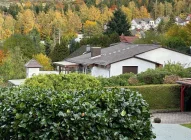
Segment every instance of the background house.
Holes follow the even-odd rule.
[[[59,63],[58,67],[67,67],[67,63],[75,65],[75,70],[81,72],[86,73],[90,72],[92,76],[99,77],[97,76],[109,77],[119,75],[121,74],[130,72],[137,73],[143,72],[150,68],[154,69],[160,66],[162,66],[169,62],[178,63],[180,63],[186,67],[189,67],[190,65],[191,60],[191,56],[165,48],[163,48],[159,45],[147,44],[132,44],[124,43],[120,42],[122,43],[117,43],[107,48],[92,47],[90,53],[84,54],[73,58],[69,58],[65,60],[60,62],[56,62],[55,61],[55,65],[57,65],[56,63]]]
[[[149,18],[136,18],[138,19],[133,19],[131,22],[131,30],[138,29],[148,30],[155,27],[155,21],[153,19]]]

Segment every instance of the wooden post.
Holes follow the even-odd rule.
[[[183,84],[181,87],[181,97],[180,101],[181,107],[181,112],[185,111],[184,110],[184,94],[185,86]]]

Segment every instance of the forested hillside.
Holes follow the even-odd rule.
[[[168,21],[162,21],[157,28],[147,32],[145,32],[145,37],[138,40],[136,43],[149,44],[155,42],[159,43],[164,46],[166,46],[185,52],[189,52],[189,47],[191,43],[190,33],[191,35],[191,23],[186,26],[179,26],[175,24],[174,17],[179,16],[183,19],[185,19],[187,15],[191,13],[191,1],[187,0],[170,0],[166,1],[162,0],[136,0],[132,1],[128,0],[54,0],[35,0],[31,1],[27,0],[9,0],[5,1],[0,1],[1,3],[10,6],[0,6],[0,73],[4,76],[0,76],[0,80],[6,81],[10,79],[23,78],[25,77],[25,70],[24,65],[29,59],[34,58],[43,65],[46,70],[52,70],[51,61],[58,61],[62,60],[82,45],[90,44],[94,46],[108,47],[111,43],[119,42],[119,36],[126,31],[129,32],[124,35],[130,35],[129,29],[130,27],[130,21],[135,18],[151,18],[155,19],[158,17],[167,17]],[[119,29],[108,28],[108,25],[121,25],[121,23],[117,24],[113,23],[113,21],[124,21],[127,22],[120,27],[119,26],[120,32],[115,32]],[[120,16],[124,18],[123,20],[119,20],[118,18],[113,18],[115,15],[116,9],[121,9]],[[73,41],[77,37],[77,33],[83,33],[83,39],[79,42]],[[105,31],[108,29],[113,29],[110,31]],[[71,46],[68,48],[68,43]],[[124,31],[120,29],[126,29]],[[124,26],[128,29],[123,28]]]
[[[0,4],[4,5],[5,3],[9,4],[10,3],[28,3],[29,1],[33,3],[52,3],[54,6],[59,5],[65,7],[66,10],[69,7],[74,9],[77,10],[79,9],[78,6],[83,3],[86,3],[87,6],[95,6],[99,8],[106,6],[110,8],[112,8],[124,6],[130,8],[127,10],[130,10],[133,14],[132,18],[133,17],[140,17],[141,15],[137,13],[137,10],[146,10],[143,8],[146,8],[152,17],[155,18],[159,16],[166,16],[173,13],[175,15],[180,15],[184,17],[185,14],[191,12],[191,0],[53,0],[55,1],[51,0],[1,0]]]

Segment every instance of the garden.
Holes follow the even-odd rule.
[[[190,77],[190,68],[185,69],[179,64],[173,64],[169,63],[162,68],[158,68],[155,70],[149,69],[146,71],[136,75],[132,73],[106,78],[100,77],[96,78],[88,75],[73,73],[65,75],[63,74],[58,75],[54,74],[33,76],[32,78],[26,80],[22,86],[18,87],[14,87],[0,88],[0,139],[8,140],[9,139],[44,139],[73,140],[84,139],[91,140],[95,139],[106,140],[112,139],[121,140],[133,139],[134,140],[150,140],[155,137],[152,131],[152,127],[150,119],[150,110],[166,110],[179,109],[180,93],[180,86],[174,83],[177,79],[184,77]]]

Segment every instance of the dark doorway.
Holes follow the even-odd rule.
[[[138,72],[138,66],[123,66],[123,74],[126,73],[130,73],[131,72],[135,74],[139,73]]]

